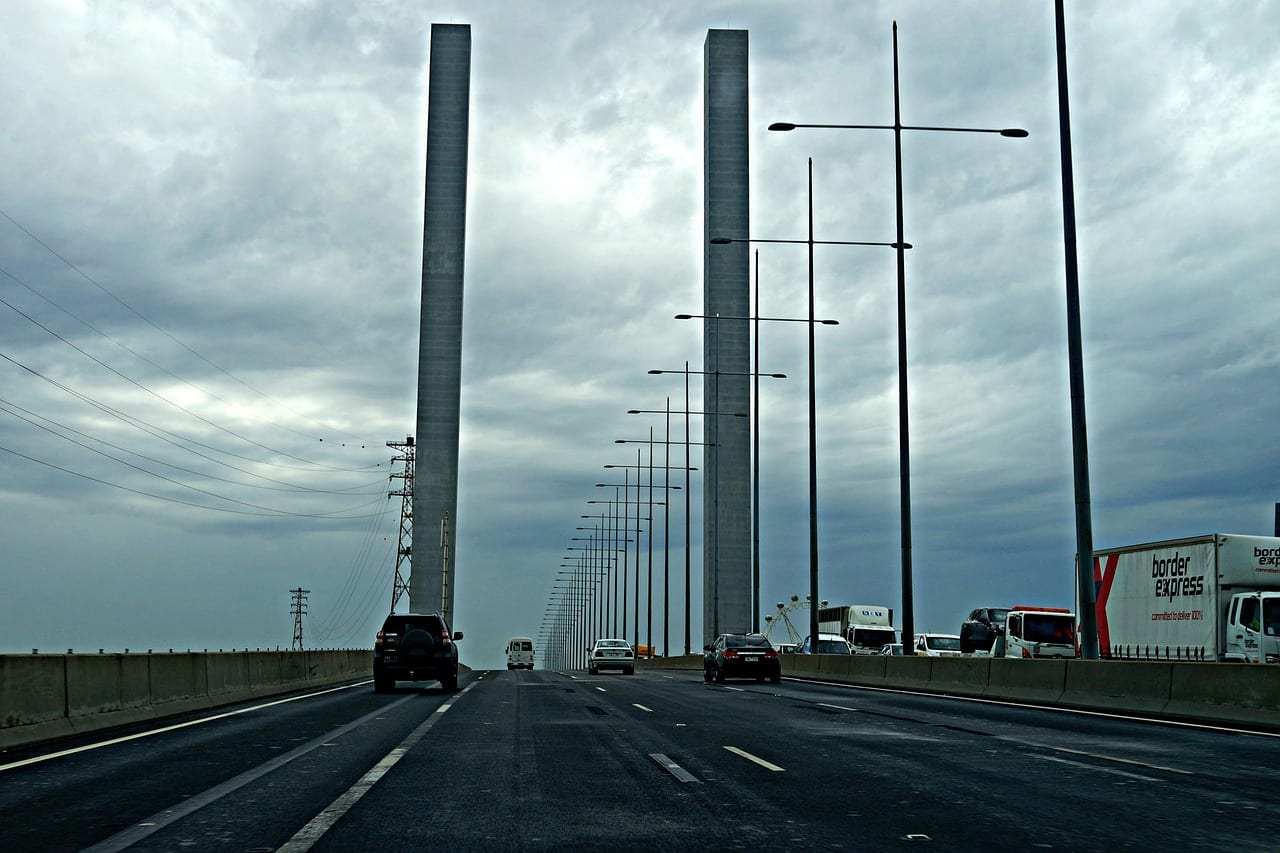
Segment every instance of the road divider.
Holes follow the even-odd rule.
[[[1244,725],[1280,731],[1280,665],[1162,661],[1016,660],[977,655],[952,657],[781,654],[782,676],[861,686],[913,690],[937,694],[1012,701],[1054,707],[1124,713],[1215,725]],[[637,661],[637,669],[702,670],[701,654]]]
[[[161,717],[370,676],[373,652],[365,650],[330,650],[326,651],[180,653],[0,655],[0,748],[11,748]]]

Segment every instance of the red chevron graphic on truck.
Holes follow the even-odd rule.
[[[1094,563],[1095,596],[1096,604],[1096,617],[1100,651],[1102,657],[1110,657],[1110,634],[1107,617],[1106,605],[1111,592],[1119,559],[1119,554],[1110,554],[1105,557],[1105,568],[1101,559],[1095,558]]]

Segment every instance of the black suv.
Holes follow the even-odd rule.
[[[375,691],[381,693],[393,691],[396,680],[438,680],[446,692],[456,691],[458,683],[458,654],[454,641],[462,639],[462,632],[451,632],[440,614],[389,614],[375,639],[373,671]]]
[[[1005,622],[1009,608],[975,608],[969,615],[968,619],[962,624],[959,634],[961,652],[967,654],[977,651],[989,652],[998,637],[1004,634]]]

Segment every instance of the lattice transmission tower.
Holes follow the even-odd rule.
[[[303,617],[307,612],[307,595],[311,592],[300,587],[290,591],[292,596],[292,603],[291,612],[294,617],[293,639],[291,647],[292,651],[303,651]]]
[[[404,466],[402,471],[392,471],[388,478],[392,480],[399,479],[403,481],[401,488],[388,492],[388,498],[398,496],[402,498],[400,521],[390,612],[394,613],[400,597],[408,590],[408,579],[412,569],[413,496],[415,463],[415,445],[413,436],[408,436],[402,441],[390,441],[386,443],[394,452],[392,463],[402,462]]]

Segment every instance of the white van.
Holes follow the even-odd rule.
[[[507,662],[507,670],[526,668],[532,670],[534,666],[534,647],[532,639],[528,638],[518,637],[510,640],[506,648]]]

